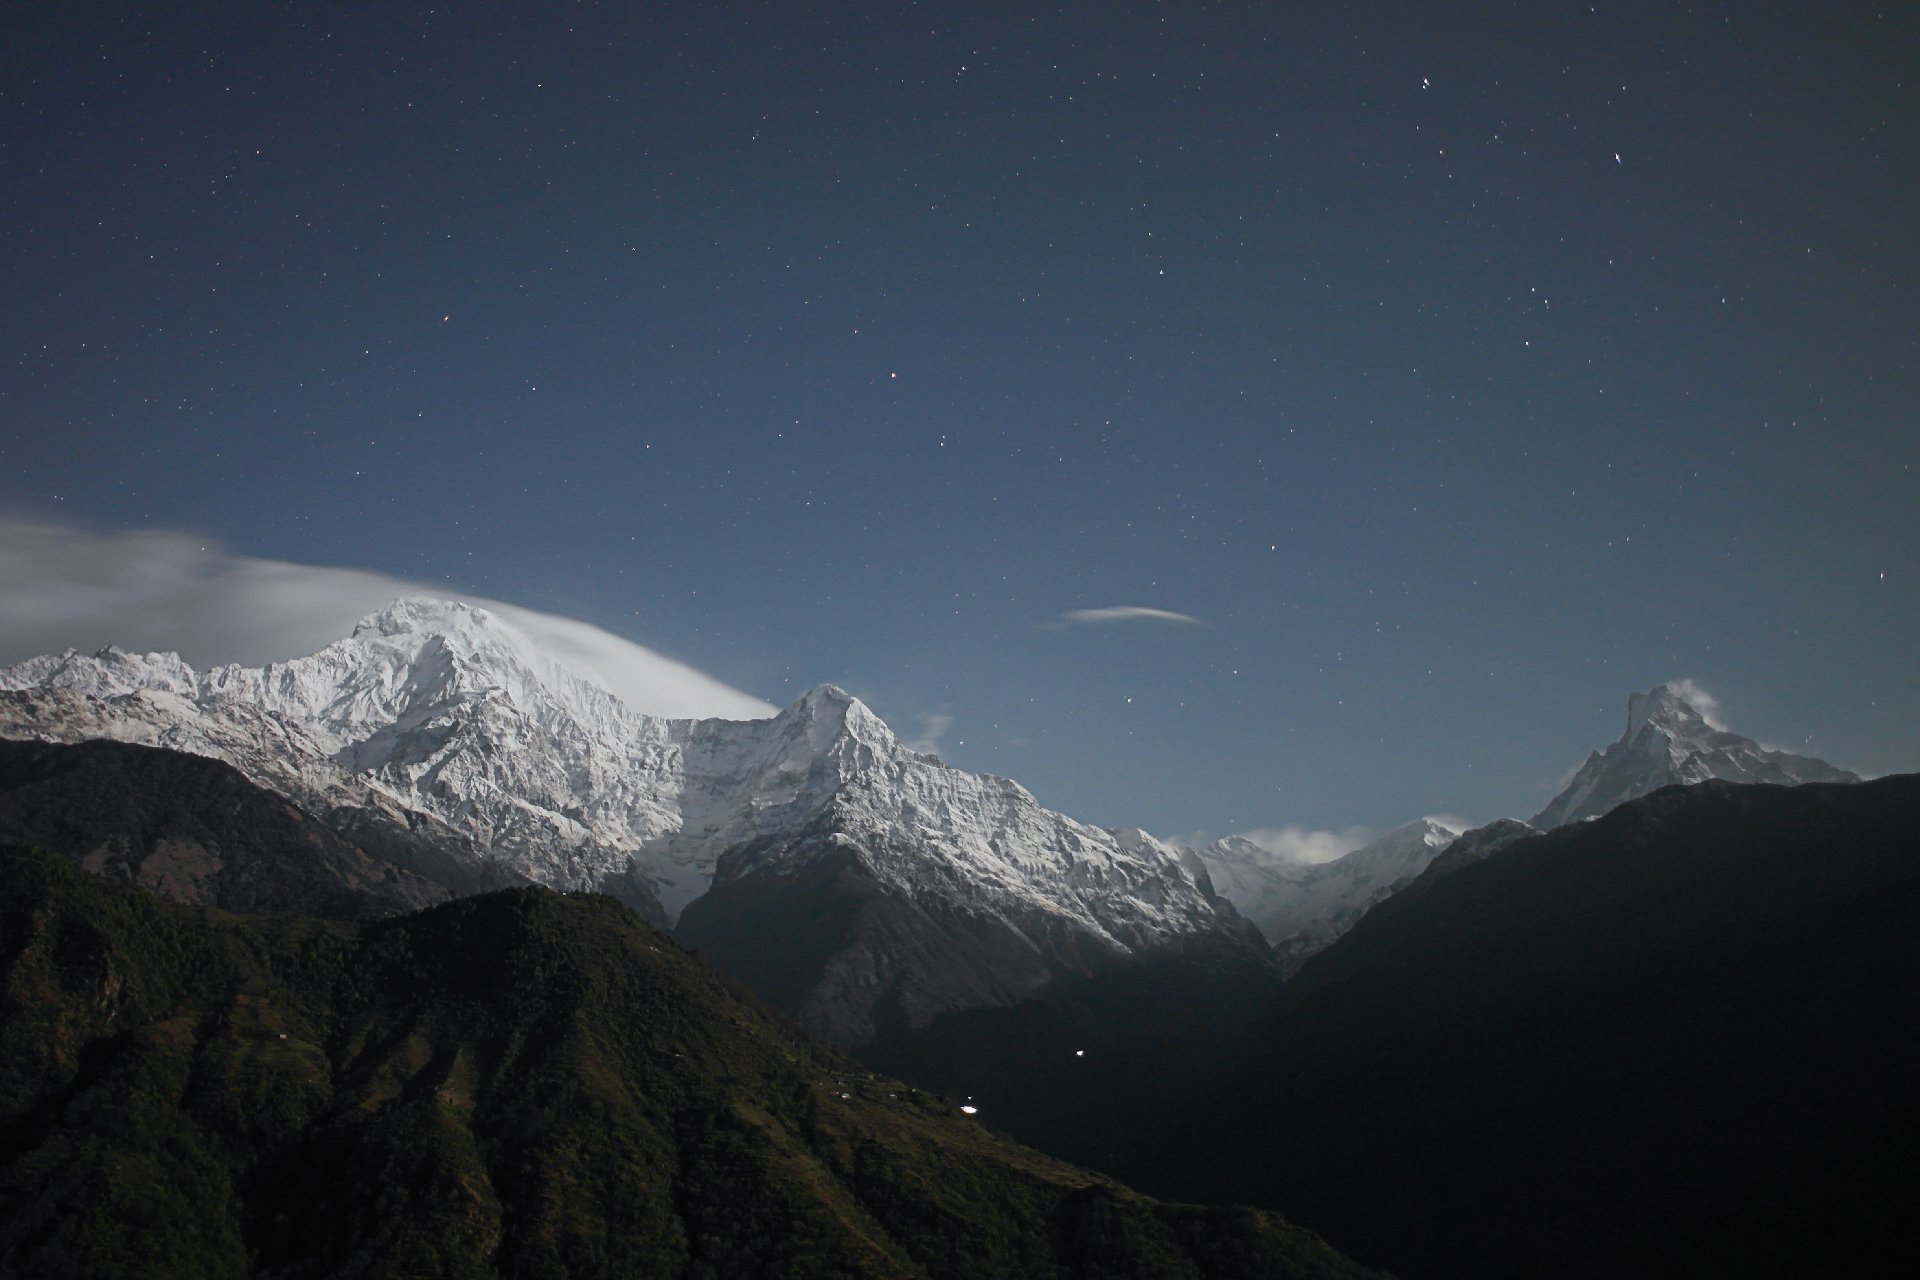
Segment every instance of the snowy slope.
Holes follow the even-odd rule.
[[[869,709],[840,690],[822,686],[767,721],[671,720],[636,714],[604,689],[564,671],[493,614],[465,605],[416,599],[395,602],[319,653],[259,668],[223,667],[196,673],[173,654],[62,653],[1,670],[0,734],[69,741],[98,736],[163,745],[226,759],[260,782],[311,803],[384,805],[467,842],[471,854],[555,888],[611,890],[669,922],[709,888],[725,853],[729,876],[782,867],[817,852],[823,832],[859,849],[870,876],[899,892],[1042,933],[1054,931],[1119,955],[1237,924],[1175,850],[1139,832],[1108,832],[1048,811],[1014,781],[965,773],[905,747]]]
[[[1441,850],[1458,837],[1459,831],[1432,819],[1421,819],[1393,830],[1373,843],[1325,863],[1305,863],[1284,858],[1236,835],[1192,851],[1203,861],[1217,891],[1259,928],[1289,969],[1336,940],[1374,904],[1415,879]]]
[[[1460,868],[1484,861],[1514,841],[1540,834],[1537,828],[1517,820],[1503,818],[1486,825],[1466,831],[1433,858],[1415,883],[1431,882]]]
[[[1712,779],[1741,783],[1855,782],[1859,776],[1817,759],[1766,749],[1755,741],[1716,727],[1672,685],[1661,684],[1647,693],[1630,695],[1626,730],[1618,742],[1590,755],[1560,794],[1529,822],[1531,826],[1544,830],[1598,816],[1623,803],[1670,784],[1689,784]]]
[[[1204,868],[1216,893],[1231,902],[1242,916],[1257,926],[1270,941],[1276,936],[1268,929],[1302,896],[1301,881],[1320,865],[1272,851],[1240,835],[1230,835],[1214,842],[1187,850],[1188,859]]]

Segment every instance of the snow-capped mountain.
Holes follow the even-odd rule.
[[[1172,848],[1138,832],[1109,832],[1046,810],[1015,781],[965,773],[907,747],[858,699],[824,685],[766,721],[670,720],[635,713],[605,690],[557,666],[491,613],[467,605],[405,599],[363,620],[351,635],[309,656],[256,668],[225,666],[198,673],[174,654],[60,653],[0,671],[0,735],[65,741],[104,736],[218,757],[334,821],[371,809],[434,835],[475,863],[561,889],[606,890],[668,925],[720,881],[789,881],[825,856],[854,866],[866,887],[967,922],[1025,953],[1030,975],[1002,994],[1016,995],[1060,966],[1082,971],[1100,956],[1121,957],[1197,936],[1244,937],[1244,926]],[[937,993],[913,1008],[927,1018],[949,1006]]]
[[[1462,833],[1428,818],[1396,829],[1371,845],[1325,863],[1307,863],[1272,852],[1237,835],[1188,852],[1204,866],[1216,890],[1264,933],[1287,973],[1343,935],[1373,905],[1424,876],[1428,881],[1488,857],[1514,840],[1592,817],[1666,785],[1715,779],[1743,783],[1853,782],[1859,777],[1817,759],[1770,750],[1715,725],[1673,685],[1660,685],[1647,693],[1630,695],[1627,730],[1619,741],[1589,757],[1559,796],[1527,824],[1508,818]]]
[[[1619,741],[1590,755],[1561,793],[1529,822],[1542,831],[1600,815],[1623,803],[1670,784],[1688,784],[1714,779],[1738,783],[1858,782],[1859,776],[1818,759],[1773,750],[1710,723],[1706,715],[1672,685],[1662,684],[1644,694],[1630,694],[1626,729]]]
[[[1430,861],[1461,833],[1429,817],[1393,829],[1373,843],[1325,863],[1305,863],[1276,854],[1236,835],[1192,851],[1206,867],[1216,890],[1262,931],[1289,970],[1337,939],[1373,905],[1418,877]]]
[[[1230,835],[1205,845],[1188,848],[1185,852],[1190,868],[1205,872],[1215,892],[1234,904],[1239,913],[1271,940],[1268,923],[1299,895],[1298,883],[1316,864],[1276,852],[1239,835]]]

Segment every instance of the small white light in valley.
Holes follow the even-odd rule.
[[[963,1105],[960,1109],[964,1114],[973,1115],[977,1113],[977,1108],[971,1105]]]
[[[1084,1057],[1084,1050],[1075,1050],[1075,1057]]]

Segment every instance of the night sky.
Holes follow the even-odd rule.
[[[1920,767],[1920,5],[1776,4],[293,4],[12,5],[0,25],[0,514],[92,534],[183,530],[232,555],[368,570],[594,622],[776,704],[832,680],[959,766],[1011,775],[1075,817],[1178,835],[1260,827],[1383,828],[1425,813],[1525,816],[1589,750],[1619,735],[1629,691],[1685,676],[1717,695],[1731,728],[1868,773]]]

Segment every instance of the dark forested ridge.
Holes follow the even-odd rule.
[[[765,1013],[727,980],[610,899],[529,889],[494,893],[371,924],[229,914],[178,906],[81,871],[64,857],[10,847],[0,854],[0,1275],[45,1277],[674,1276],[1336,1277],[1366,1273],[1271,1213],[1160,1203],[996,1137],[943,1098],[873,1076]]]
[[[278,794],[262,789],[225,762],[161,748],[99,740],[70,745],[0,739],[0,840],[49,848],[108,878],[127,880],[179,902],[245,912],[276,911],[349,918],[384,915],[445,901],[463,887],[504,887],[470,874],[452,887],[409,869],[408,862],[434,864],[432,849],[367,823],[378,843],[349,839]]]
[[[1805,1276],[1905,1274],[1906,1225],[1920,1182],[1920,776],[1849,785],[1743,786],[1712,782],[1661,790],[1597,820],[1522,841],[1382,905],[1286,986],[1275,1014],[1239,1051],[1231,1076],[1109,1164],[1149,1188],[1181,1187],[1181,1194],[1281,1205],[1345,1250],[1409,1277]]]

